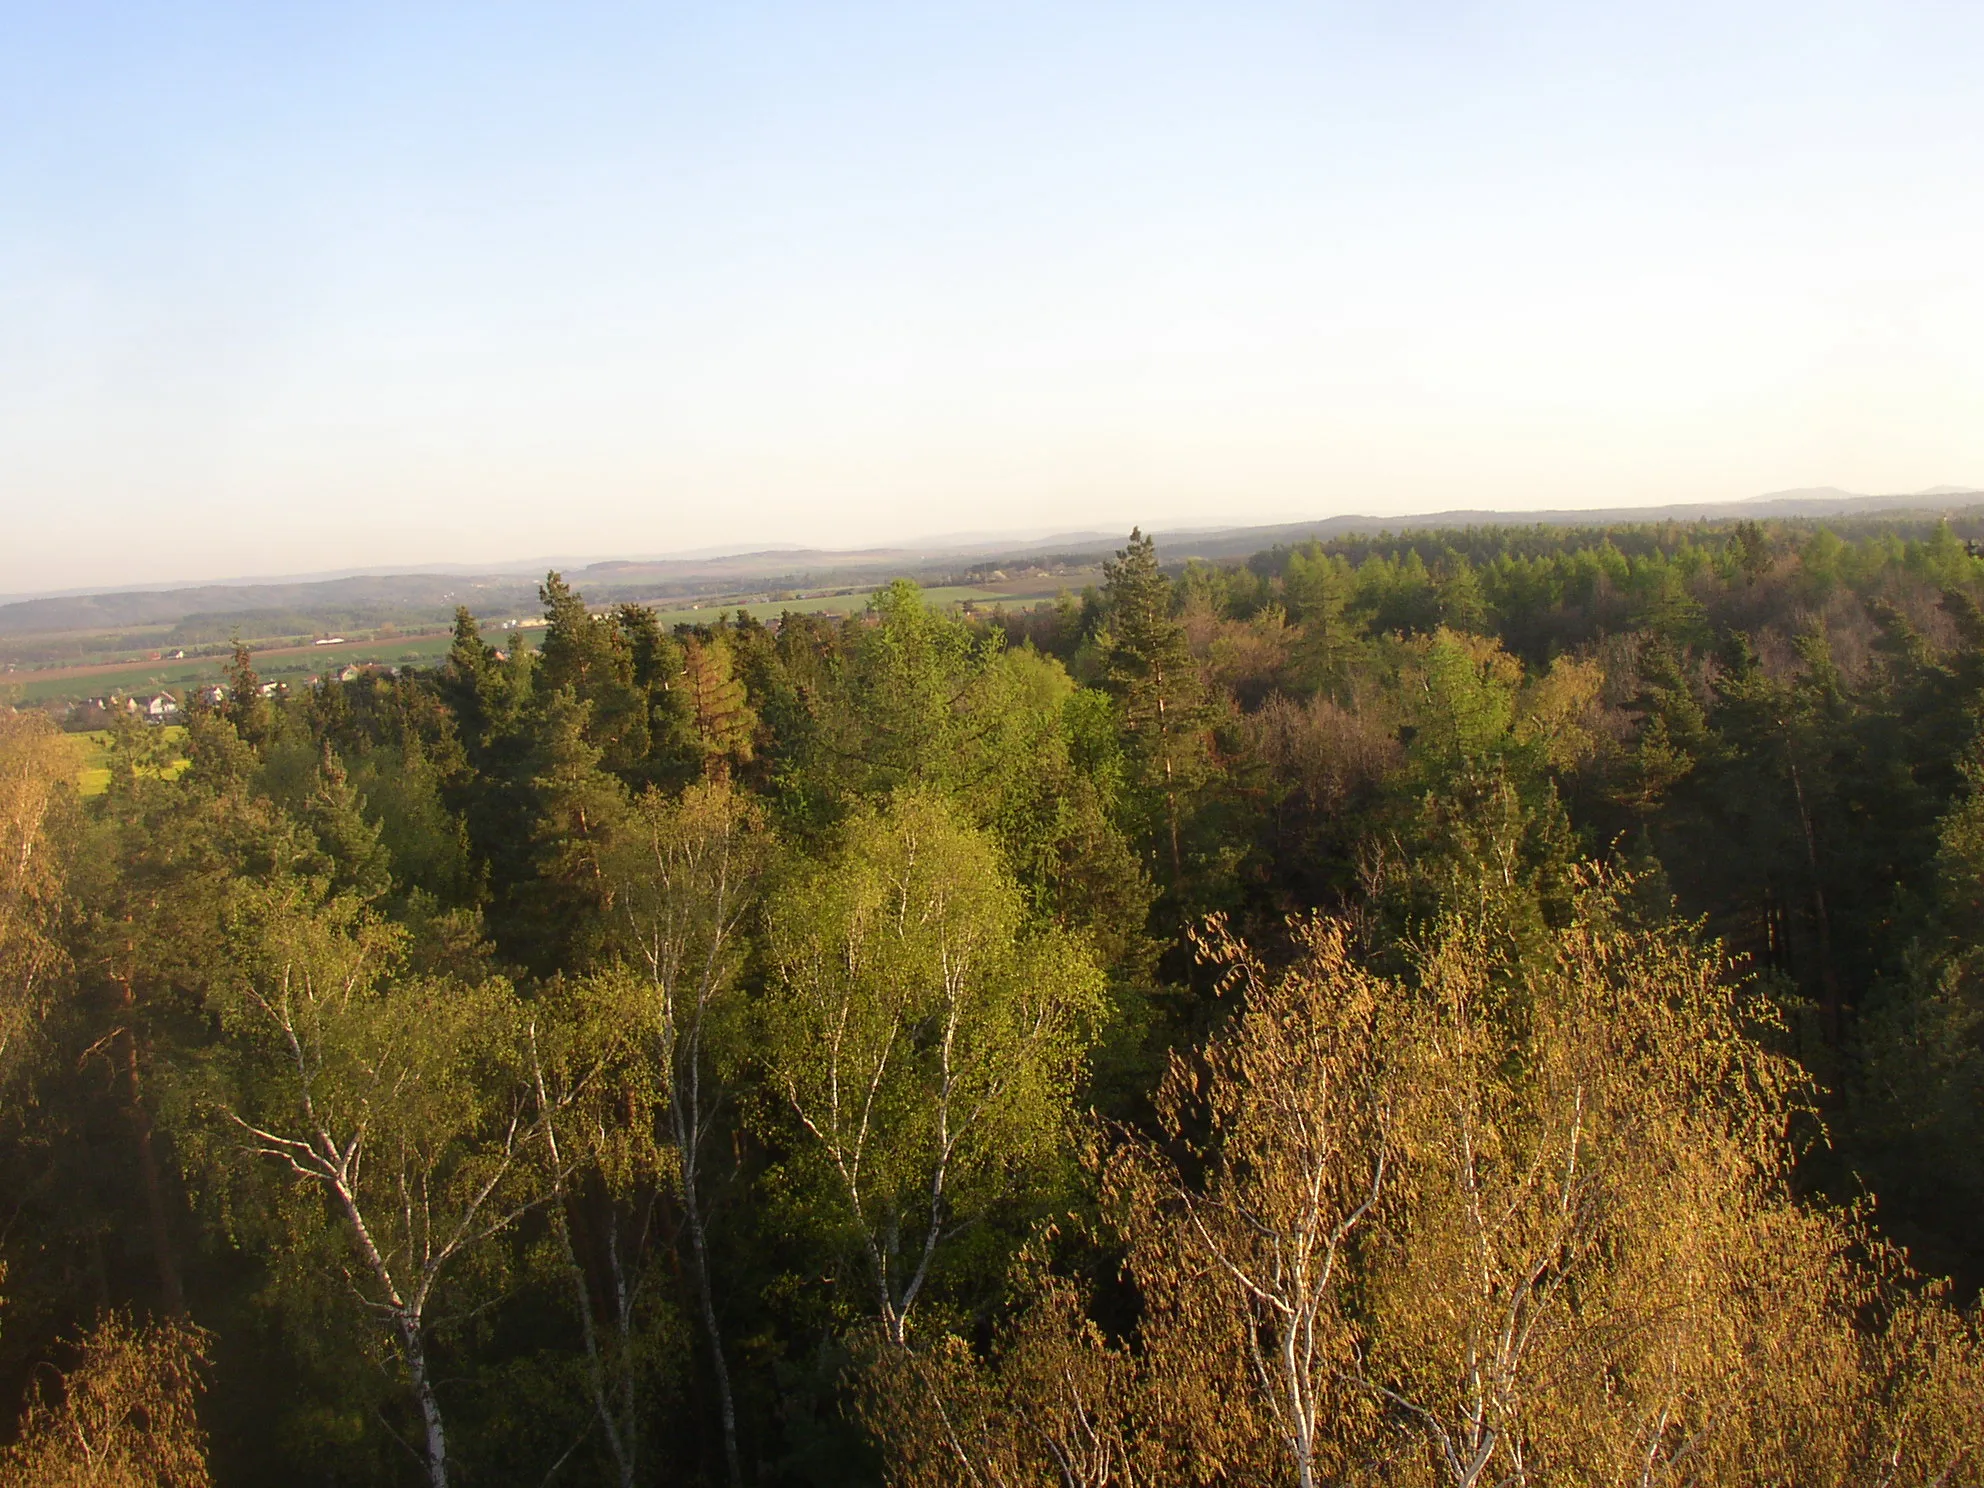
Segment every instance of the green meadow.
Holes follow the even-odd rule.
[[[63,735],[76,755],[76,780],[80,793],[86,798],[105,794],[109,786],[112,736],[109,730],[97,730]],[[163,730],[165,741],[176,746],[185,738],[186,730],[182,726],[172,725]],[[182,758],[175,761],[162,772],[164,778],[175,779],[185,768],[188,762]]]

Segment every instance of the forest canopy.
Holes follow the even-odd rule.
[[[1173,567],[1135,532],[1093,589],[1026,611],[955,614],[899,579],[855,614],[665,626],[639,603],[598,606],[549,573],[535,645],[460,610],[444,663],[267,695],[239,646],[226,690],[170,732],[118,714],[107,791],[79,796],[73,755],[44,712],[0,709],[0,1484],[1027,1484],[1958,1484],[1984,1475],[1984,563],[1943,524],[1861,521],[1403,532]]]

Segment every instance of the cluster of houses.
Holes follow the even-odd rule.
[[[68,723],[69,728],[98,728],[107,726],[113,716],[120,712],[134,714],[150,724],[166,725],[181,721],[186,711],[193,708],[218,708],[230,695],[226,685],[214,682],[175,696],[172,692],[160,692],[151,696],[110,694],[80,699],[69,706]],[[401,669],[380,663],[353,663],[325,676],[311,676],[307,685],[316,686],[329,682],[351,683],[370,675],[392,677]],[[288,696],[289,684],[279,681],[262,682],[259,689],[261,697],[275,699]]]
[[[98,727],[104,725],[118,711],[136,714],[148,722],[162,725],[176,722],[182,715],[181,702],[171,694],[162,692],[149,697],[109,695],[82,699],[71,706],[69,717],[71,726]]]

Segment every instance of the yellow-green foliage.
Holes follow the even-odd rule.
[[[85,797],[101,796],[109,789],[117,737],[112,730],[93,730],[63,735],[76,759],[75,779],[80,794]],[[138,767],[156,778],[173,779],[186,769],[188,762],[182,753],[188,733],[183,726],[169,725],[158,729],[154,749],[163,757]]]

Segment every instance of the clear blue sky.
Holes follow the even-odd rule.
[[[1329,513],[1721,499],[1811,483],[1885,492],[1984,479],[1984,6],[1970,4],[1274,4],[118,5],[0,4],[0,591],[429,561],[668,551],[729,542],[850,544],[944,532],[1196,523]]]

